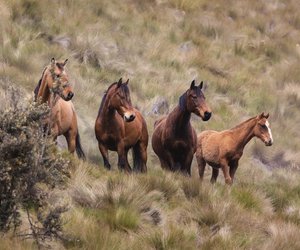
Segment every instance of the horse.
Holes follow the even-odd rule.
[[[101,103],[95,123],[95,133],[99,149],[103,159],[104,165],[107,169],[111,169],[111,166],[109,162],[108,150],[117,152],[118,156],[118,168],[123,171],[130,172],[132,171],[131,166],[129,165],[127,156],[129,149],[132,148],[133,156],[133,170],[141,172],[146,172],[147,168],[146,164],[147,160],[148,132],[146,123],[143,117],[139,111],[132,107],[129,89],[128,86],[129,78],[124,84],[122,81],[122,77],[120,80],[111,84],[106,91],[102,99]]]
[[[69,82],[69,77],[65,70],[65,66],[69,59],[59,62],[52,58],[49,65],[44,68],[42,75],[34,91],[35,99],[36,102],[47,103],[50,109],[50,116],[45,120],[46,126],[50,128],[50,132],[55,140],[60,135],[64,135],[68,145],[68,149],[70,153],[74,153],[75,149],[79,158],[85,159],[85,155],[80,142],[80,136],[78,130],[77,118],[73,104],[71,100],[74,95],[72,88]]]
[[[198,141],[196,155],[198,166],[200,179],[203,180],[206,163],[212,167],[211,183],[215,183],[219,173],[220,167],[224,173],[225,183],[231,185],[233,181],[235,173],[238,167],[238,163],[243,154],[244,146],[254,137],[261,139],[265,144],[267,146],[271,146],[273,142],[272,134],[268,120],[269,114],[262,113],[245,121],[233,128],[219,132],[211,130],[201,132],[198,137]]]
[[[204,95],[202,91],[203,81],[197,87],[195,84],[195,79],[191,83],[190,87],[179,99],[178,105],[170,112],[168,116],[163,117],[156,121],[154,125],[154,131],[152,137],[152,146],[160,161],[161,167],[164,169],[172,171],[180,171],[185,174],[191,175],[191,165],[194,154],[196,150],[197,142],[197,135],[190,122],[191,116],[191,112],[202,118],[203,121],[208,121],[211,116],[211,110],[206,104]]]

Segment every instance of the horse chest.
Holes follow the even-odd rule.
[[[113,151],[117,150],[117,138],[113,136],[108,135],[103,138],[102,139],[103,143],[107,146],[109,150],[113,150]]]
[[[239,160],[241,157],[243,153],[241,152],[234,152],[236,153],[232,154],[230,158],[232,159],[230,160]]]

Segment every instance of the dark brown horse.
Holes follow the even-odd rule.
[[[209,120],[211,116],[211,112],[207,105],[206,106],[205,98],[202,92],[203,82],[201,82],[199,86],[195,86],[195,81],[192,81],[190,88],[179,98],[179,103],[169,115],[155,122],[155,126],[152,138],[152,145],[154,152],[158,155],[162,168],[177,172],[179,170],[186,174],[191,175],[191,165],[194,154],[196,150],[197,138],[196,132],[190,124],[191,112],[201,117],[203,121]]]
[[[213,167],[213,170],[211,180],[212,183],[216,182],[219,172],[220,167],[223,172],[226,184],[232,184],[234,176],[238,166],[238,162],[242,155],[245,145],[254,137],[258,137],[264,142],[266,146],[271,146],[273,142],[272,135],[268,120],[269,114],[266,115],[263,113],[254,117],[253,117],[231,129],[219,132],[210,130],[201,132],[198,137],[198,142],[196,154],[199,170],[200,179],[203,179],[204,172],[206,163]]]
[[[130,148],[133,148],[133,156],[134,170],[137,171],[146,172],[147,170],[146,164],[147,157],[148,133],[146,123],[140,112],[136,109],[132,107],[128,85],[128,80],[124,83],[122,83],[122,78],[117,82],[111,84],[105,93],[103,97],[95,124],[95,134],[98,141],[99,149],[104,161],[104,166],[109,170],[111,167],[108,156],[108,150],[117,151],[118,155],[118,166],[120,170],[124,170],[130,172],[131,168],[128,162],[127,155]]]
[[[38,84],[35,89],[35,101],[39,101],[42,103],[48,103],[50,110],[50,115],[45,124],[50,128],[51,133],[55,140],[60,135],[64,135],[67,141],[69,152],[74,153],[75,149],[79,158],[86,158],[80,143],[80,138],[78,130],[77,119],[73,103],[70,101],[74,95],[71,85],[70,86],[68,75],[65,70],[65,66],[68,60],[67,58],[64,62],[57,62],[53,57],[50,64],[44,70]]]

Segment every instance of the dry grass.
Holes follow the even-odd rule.
[[[144,1],[135,0],[117,1],[102,0],[72,1],[0,0],[0,104],[5,107],[3,92],[8,85],[20,87],[30,95],[40,77],[43,68],[53,56],[60,59],[69,58],[68,70],[75,92],[74,104],[77,111],[82,142],[88,158],[88,163],[73,162],[75,167],[66,196],[70,197],[70,211],[65,218],[65,230],[72,240],[63,247],[74,249],[198,249],[297,249],[300,220],[299,175],[300,157],[299,130],[300,116],[299,85],[300,81],[299,66],[300,55],[299,42],[300,15],[297,0],[275,1],[168,0]],[[198,132],[207,129],[225,130],[262,111],[270,112],[270,119],[275,145],[266,149],[259,140],[251,141],[241,161],[234,186],[230,189],[223,186],[222,175],[216,186],[209,185],[209,170],[202,185],[198,181],[195,161],[193,167],[193,177],[189,178],[161,171],[150,144],[148,150],[148,174],[127,176],[116,171],[108,172],[104,170],[94,134],[94,124],[103,93],[110,84],[121,77],[130,78],[131,100],[145,115],[150,136],[153,130],[153,123],[160,116],[152,113],[153,105],[162,98],[168,101],[170,110],[176,105],[179,97],[188,87],[191,79],[204,80],[206,99],[213,111],[212,119],[205,123],[193,116],[192,123]],[[19,242],[6,236],[0,239],[3,249],[32,247],[31,243]],[[112,164],[116,170],[116,153],[110,153]]]

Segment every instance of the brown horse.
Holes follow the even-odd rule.
[[[209,120],[211,116],[211,112],[205,102],[205,98],[201,90],[203,86],[203,82],[201,82],[199,86],[195,86],[195,81],[193,80],[190,87],[179,99],[179,103],[169,115],[155,122],[155,126],[152,138],[152,145],[154,152],[158,155],[162,168],[173,171],[177,171],[179,170],[186,174],[191,175],[191,165],[194,154],[196,150],[197,140],[197,135],[190,122],[191,112],[201,117],[203,121]]]
[[[198,137],[198,142],[196,156],[198,164],[200,179],[203,180],[203,177],[206,163],[208,163],[213,169],[211,180],[212,183],[216,182],[219,172],[219,168],[221,168],[223,172],[226,184],[232,184],[234,176],[238,166],[238,162],[242,155],[245,145],[254,137],[258,137],[264,142],[266,146],[271,146],[273,142],[272,135],[268,120],[269,114],[266,115],[262,113],[243,122],[237,126],[231,129],[219,132],[210,130],[200,133]]]
[[[74,95],[72,88],[69,82],[68,76],[65,70],[65,66],[68,60],[67,58],[64,62],[57,62],[53,57],[50,64],[44,70],[38,84],[35,89],[35,101],[39,101],[42,103],[48,103],[50,110],[50,115],[45,124],[50,128],[51,133],[55,140],[60,135],[64,135],[67,141],[69,152],[74,153],[75,149],[79,158],[86,158],[80,143],[80,138],[78,130],[77,119],[73,103],[70,101]]]
[[[101,155],[103,156],[104,165],[107,169],[111,168],[108,157],[108,150],[117,151],[118,155],[118,166],[120,170],[124,170],[131,173],[131,168],[128,162],[127,155],[130,148],[133,148],[133,156],[134,170],[137,171],[146,172],[147,170],[146,164],[147,158],[148,133],[146,123],[140,112],[136,109],[132,107],[128,85],[129,78],[125,83],[122,83],[122,78],[117,82],[111,84],[103,96],[95,124],[95,133]]]

